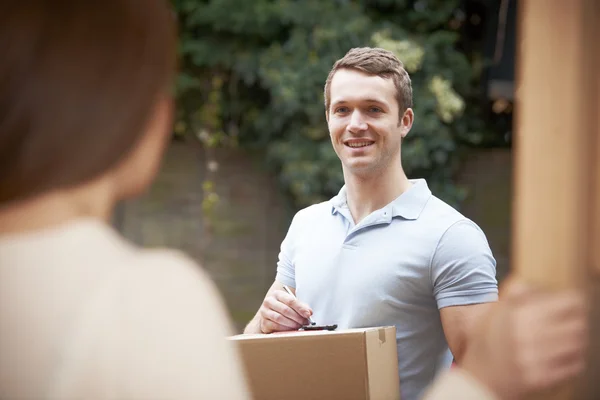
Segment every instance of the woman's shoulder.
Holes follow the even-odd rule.
[[[96,303],[101,305],[100,310],[89,307],[85,314],[98,316],[81,337],[83,359],[75,360],[72,376],[92,376],[99,384],[134,393],[136,398],[214,398],[226,391],[227,398],[245,399],[247,391],[240,360],[236,351],[226,338],[233,332],[224,301],[210,276],[198,263],[181,251],[165,249],[135,249],[119,259],[120,268],[113,269],[107,287]],[[113,372],[106,377],[101,373],[106,367]],[[64,393],[75,393],[68,384]],[[111,366],[103,365],[102,360],[108,360]]]
[[[173,312],[177,311],[188,312],[194,315],[198,315],[198,320],[204,317],[197,313],[204,312],[206,317],[218,319],[225,323],[226,310],[221,294],[208,272],[195,260],[182,251],[174,249],[160,248],[162,249],[139,249],[133,252],[126,268],[123,268],[123,275],[120,279],[125,287],[121,287],[126,293],[130,293],[130,302],[146,307],[151,304],[158,308],[173,308]]]

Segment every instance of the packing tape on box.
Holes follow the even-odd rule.
[[[379,330],[378,328],[378,332],[380,344],[384,344],[386,341],[386,337],[385,330],[384,328],[380,328]]]

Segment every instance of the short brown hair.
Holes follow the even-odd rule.
[[[324,100],[326,112],[329,112],[330,102],[330,92],[331,82],[336,72],[341,69],[354,69],[372,75],[376,75],[383,78],[392,80],[396,88],[396,97],[398,104],[401,117],[405,110],[412,107],[412,91],[411,80],[403,64],[392,52],[379,48],[362,47],[360,48],[354,48],[348,51],[345,56],[337,61],[332,68],[327,78],[324,91]]]
[[[6,2],[0,13],[0,139],[0,203],[18,200],[52,190],[76,185],[90,181],[108,171],[130,154],[140,139],[160,96],[168,93],[175,66],[175,22],[165,0],[29,0]]]

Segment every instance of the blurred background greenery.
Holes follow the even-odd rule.
[[[145,197],[120,205],[114,225],[132,240],[147,246],[167,246],[179,248],[201,261],[220,287],[239,330],[252,317],[274,276],[278,248],[293,213],[301,207],[327,199],[337,193],[343,183],[341,167],[329,141],[323,105],[323,87],[330,67],[352,47],[372,46],[390,49],[404,62],[413,82],[415,124],[403,145],[403,163],[409,178],[426,178],[434,194],[460,209],[484,228],[498,261],[499,280],[508,271],[511,161],[510,157],[514,66],[514,18],[517,0],[172,0],[180,32],[180,71],[176,86],[178,109],[173,141],[157,183]]]

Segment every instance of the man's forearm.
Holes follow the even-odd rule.
[[[495,303],[481,303],[477,304],[460,306],[452,306],[441,309],[440,314],[445,335],[448,344],[456,362],[460,364],[467,348],[473,340],[472,335],[476,334],[478,326],[482,319],[486,317]]]

